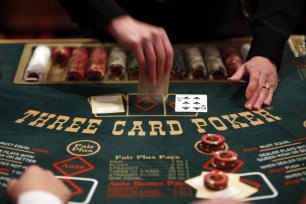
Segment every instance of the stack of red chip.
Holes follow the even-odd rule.
[[[203,135],[201,139],[202,143],[202,151],[206,153],[213,154],[218,151],[226,149],[225,148],[225,137],[221,135],[217,134],[205,134],[207,135]]]
[[[229,76],[232,76],[243,63],[243,61],[240,56],[238,51],[235,47],[231,46],[225,46],[227,47],[223,47],[221,53],[222,51],[223,58],[225,63],[228,70]]]
[[[70,54],[70,49],[67,47],[61,47],[63,46],[55,48],[53,52],[52,53],[52,64],[57,65],[62,68],[66,67],[68,63],[70,56],[71,52]]]
[[[238,157],[238,154],[236,152],[228,150],[222,150],[215,153],[214,156],[212,164],[215,168],[221,169],[225,169],[230,168],[236,165]]]
[[[105,65],[106,67],[106,61],[107,55],[105,49],[101,47],[96,47],[98,48],[93,48],[91,51],[88,68],[86,72],[86,76],[87,80],[96,81],[102,80],[105,74],[105,69],[106,71]]]
[[[81,47],[78,47],[73,49],[71,58],[69,60],[67,68],[67,80],[72,81],[79,81],[84,79],[85,72],[88,58],[87,50],[86,49]]]
[[[204,178],[204,184],[208,189],[213,190],[221,190],[225,189],[228,185],[228,177],[225,173],[221,172],[213,172],[206,174]]]

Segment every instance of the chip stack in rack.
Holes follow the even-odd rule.
[[[225,46],[221,48],[221,52],[226,66],[227,67],[228,75],[231,76],[235,73],[240,66],[242,66],[243,62],[243,61],[240,56],[238,50],[233,46]]]
[[[205,45],[203,49],[204,60],[208,70],[209,78],[211,80],[222,80],[227,78],[228,76],[228,74],[224,64],[223,63],[221,55],[219,49],[214,45]]]
[[[51,50],[48,46],[42,45],[38,45],[34,50],[31,58],[28,64],[25,72],[24,79],[26,81],[41,81],[43,80],[48,67],[51,56]]]
[[[187,74],[186,66],[185,65],[184,60],[183,53],[180,48],[175,48],[174,51],[174,56],[173,63],[170,75],[170,79],[173,80],[183,80]]]
[[[121,48],[117,47],[113,47],[110,51],[107,68],[107,71],[108,79],[115,80],[119,80],[125,75],[127,58],[126,54]]]
[[[133,53],[129,53],[128,56],[128,64],[127,68],[128,78],[130,80],[138,80],[139,78],[139,71],[138,64],[136,60],[135,55]]]
[[[52,53],[52,64],[61,68],[63,68],[67,66],[71,53],[70,49],[67,47],[59,46],[54,49]]]
[[[208,77],[207,69],[205,65],[204,60],[201,53],[199,48],[197,47],[188,47],[190,48],[186,48],[185,51],[186,60],[188,67],[188,78],[191,79],[207,79]]]
[[[249,43],[246,43],[242,45],[240,49],[240,53],[242,57],[242,60],[245,62],[251,46]]]
[[[79,81],[84,80],[87,62],[88,58],[88,54],[86,49],[82,47],[77,47],[73,49],[71,58],[69,60],[67,67],[67,77],[66,75],[67,80],[72,81]]]
[[[106,70],[106,63],[107,55],[105,49],[102,47],[95,47],[97,48],[92,48],[90,56],[89,63],[86,73],[86,76],[87,80],[94,81],[98,81],[102,80],[105,74]]]

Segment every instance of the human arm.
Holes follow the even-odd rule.
[[[83,0],[78,0],[72,3],[68,0],[60,0],[61,3],[69,14],[70,14],[72,21],[76,22],[84,29],[88,31],[92,31],[98,35],[102,32],[109,33],[124,48],[134,53],[138,64],[140,75],[147,75],[149,80],[153,86],[156,86],[160,81],[163,75],[169,75],[172,66],[173,58],[173,49],[169,39],[164,29],[160,27],[139,21],[131,16],[114,1],[112,0],[90,0],[87,2]]]
[[[35,165],[28,167],[19,179],[12,179],[8,181],[7,188],[7,194],[13,204],[27,204],[32,203],[30,204],[41,203],[60,204],[67,203],[70,197],[70,191],[60,180],[56,179],[51,171],[45,170]]]
[[[245,76],[249,76],[249,83],[245,93],[247,100],[245,106],[245,108],[249,110],[253,109],[256,110],[260,109],[262,105],[270,105],[272,101],[273,95],[277,88],[278,83],[277,76],[277,71],[280,66],[284,45],[292,32],[297,22],[303,2],[303,0],[261,0],[255,13],[253,29],[253,38],[250,51],[249,52],[246,63],[240,67],[234,75],[228,79],[231,82],[238,82]],[[269,88],[263,88],[265,83]]]
[[[115,0],[73,0],[75,1],[67,0],[59,0],[59,1],[70,17],[72,22],[76,23],[83,29],[88,32],[103,32],[111,20],[119,16],[126,14],[126,11],[117,4]]]

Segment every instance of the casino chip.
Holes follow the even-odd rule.
[[[138,80],[139,78],[139,70],[137,61],[134,54],[132,52],[128,54],[128,64],[127,68],[128,80]]]
[[[178,48],[175,48],[174,51],[174,56],[173,63],[170,75],[170,79],[173,80],[184,80],[187,75],[188,71],[187,66],[185,64],[184,60],[184,56],[182,50]]]
[[[222,59],[219,49],[216,46],[212,45],[208,45],[203,48],[203,50],[204,60],[208,70],[209,78],[211,80],[222,80],[227,78],[228,76],[227,70],[224,65]]]
[[[243,62],[243,61],[240,56],[238,50],[233,46],[224,46],[223,48],[222,46],[221,52],[225,63],[228,71],[228,75],[231,76],[235,73],[240,66],[242,66]]]
[[[225,148],[225,137],[221,135],[217,134],[205,134],[207,135],[203,135],[201,138],[202,151],[206,153],[213,154],[218,151],[226,149]]]
[[[248,43],[246,43],[242,45],[240,49],[240,51],[243,61],[245,62],[250,49],[250,44]]]
[[[92,48],[90,55],[89,64],[89,65],[86,72],[86,79],[90,81],[98,81],[102,80],[105,74],[106,70],[106,61],[107,55],[105,49],[102,47],[101,47]]]
[[[221,172],[213,172],[206,174],[204,178],[204,184],[208,189],[213,190],[221,190],[225,189],[228,185],[228,177],[225,173]]]
[[[51,49],[48,47],[44,45],[40,45],[36,47],[30,60],[25,72],[24,79],[26,81],[39,81],[43,80],[45,74],[48,67],[49,61],[51,57]]]
[[[67,80],[72,81],[79,81],[84,80],[85,73],[87,61],[88,59],[88,54],[86,49],[81,47],[77,47],[73,49],[71,58],[69,60],[67,68],[67,77],[66,75]]]
[[[126,54],[121,48],[117,47],[113,47],[110,52],[107,66],[108,78],[112,80],[120,80],[121,76],[122,78],[125,73],[126,69],[127,58]]]
[[[60,46],[60,47],[55,48],[52,53],[52,63],[53,65],[57,65],[62,68],[66,67],[68,63],[71,53],[70,49],[68,47],[64,47]]]
[[[217,151],[214,155],[213,161],[212,164],[215,168],[221,169],[225,169],[230,168],[236,165],[238,157],[238,154],[236,152],[228,150],[220,150],[222,151]]]
[[[188,78],[191,79],[206,79],[208,78],[208,74],[207,69],[202,56],[201,53],[200,49],[196,47],[188,47],[190,48],[186,48],[185,51],[186,60],[188,67]]]

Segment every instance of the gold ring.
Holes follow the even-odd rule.
[[[265,89],[270,90],[270,86],[269,86],[268,82],[265,82],[262,87],[263,88],[267,88]]]

